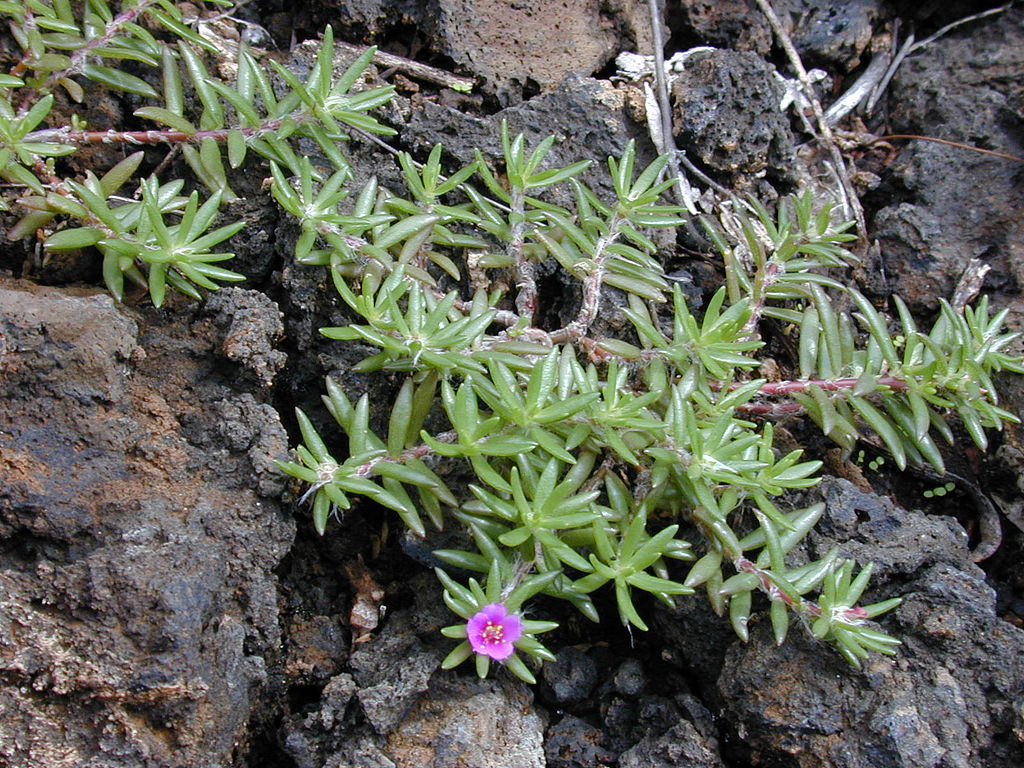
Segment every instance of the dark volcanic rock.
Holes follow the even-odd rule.
[[[438,653],[425,648],[408,626],[408,616],[399,614],[386,624],[384,631],[372,640],[357,647],[350,660],[354,677],[359,686],[357,696],[366,717],[378,733],[386,734],[398,724],[421,695],[428,689],[431,676],[437,668],[442,658]]]
[[[752,619],[750,644],[742,644],[701,594],[649,606],[654,630],[623,650],[625,638],[575,634],[571,619],[547,642],[560,660],[544,669],[540,697],[496,665],[491,680],[477,681],[470,664],[449,673],[436,668],[453,644],[436,631],[453,621],[430,574],[398,552],[395,520],[362,501],[322,539],[305,533],[275,577],[294,532],[276,501],[287,484],[271,464],[287,452],[284,430],[272,405],[305,407],[332,446],[344,446],[318,400],[328,371],[353,395],[370,394],[378,428],[399,379],[352,370],[374,348],[326,341],[316,329],[353,320],[322,270],[285,263],[299,226],[265,207],[262,167],[231,182],[244,197],[224,210],[253,224],[235,243],[238,269],[273,294],[227,288],[205,304],[132,312],[101,295],[0,284],[0,763],[15,768],[216,768],[577,767],[773,766],[777,768],[1016,768],[1024,763],[1024,632],[996,617],[992,590],[966,551],[966,537],[955,520],[910,511],[839,481],[826,481],[810,500],[826,500],[828,513],[794,560],[838,547],[842,555],[879,564],[869,600],[906,596],[882,625],[904,642],[894,658],[871,658],[858,673],[794,623],[788,644],[776,649],[763,619]],[[605,161],[636,138],[640,163],[653,158],[633,86],[593,78],[618,50],[651,51],[646,4],[621,0],[547,3],[536,0],[323,0],[313,4],[250,4],[240,12],[274,29],[320,29],[333,22],[339,39],[386,43],[391,50],[477,77],[478,92],[466,97],[371,68],[371,83],[395,82],[401,94],[379,114],[400,133],[388,141],[422,160],[435,142],[444,143],[446,169],[472,161],[475,148],[500,168],[499,121],[531,142],[556,134],[550,164],[595,160],[586,178],[606,197]],[[889,280],[920,311],[949,293],[969,256],[992,264],[989,287],[1012,289],[1023,280],[1020,168],[1009,162],[923,142],[901,145],[868,207]],[[724,49],[693,57],[675,88],[677,133],[684,149],[711,174],[749,190],[763,175],[780,190],[807,176],[794,153],[793,115],[783,115],[769,57],[783,69],[771,32],[752,0],[668,1],[673,46],[711,43]],[[905,62],[888,97],[892,131],[924,133],[1022,155],[1024,14],[1013,10],[959,30]],[[863,63],[869,34],[881,32],[888,6],[866,0],[841,4],[812,0],[774,2],[806,60],[842,74]],[[360,595],[343,568],[363,556],[386,593],[379,627],[353,641],[346,623]],[[86,251],[37,264],[21,245],[0,256],[0,265],[54,281],[97,280],[95,255]],[[374,174],[385,188],[403,194],[392,156],[356,137],[348,145],[356,188]],[[561,325],[578,312],[578,288],[549,262],[538,266],[550,325]],[[621,294],[605,292],[594,333],[622,334]],[[99,145],[61,161],[99,167],[120,149]],[[87,103],[104,126],[122,121],[118,98]],[[295,49],[296,72],[306,76],[320,44],[312,41]],[[690,269],[670,232],[657,242],[678,268]],[[276,16],[318,23],[276,26],[256,5],[283,8]]]
[[[703,44],[743,51],[752,51],[766,56],[770,51],[772,44],[772,31],[762,14],[758,13],[753,0],[704,0],[696,2],[668,2],[668,23],[676,37],[686,40],[695,40]]]
[[[794,766],[832,766],[841,767],[1020,766],[1024,751],[1012,732],[1015,722],[1013,703],[1020,695],[1024,676],[1018,660],[1024,649],[1024,633],[993,616],[991,598],[981,605],[949,600],[953,594],[973,591],[978,598],[979,580],[949,568],[922,574],[922,592],[910,593],[896,617],[906,644],[895,660],[871,657],[862,673],[852,673],[842,661],[803,637],[791,637],[782,648],[775,647],[765,624],[757,627],[748,646],[733,646],[719,684],[728,715],[750,748]],[[933,645],[935,632],[944,641]],[[922,618],[929,622],[923,627],[915,623]]]
[[[359,0],[334,4],[323,20],[334,25],[344,39],[376,44],[387,38],[387,47],[414,57],[421,47],[454,63],[453,69],[473,75],[477,80],[477,91],[496,97],[501,107],[516,104],[558,84],[569,74],[592,75],[602,69],[622,50],[650,51],[652,44],[649,12],[645,4],[620,0],[577,0],[573,2],[549,2],[545,0],[523,0],[512,3],[502,0]],[[416,27],[416,34],[410,35],[406,28]]]
[[[549,728],[546,734],[544,747],[547,768],[586,768],[611,761],[614,755],[601,746],[602,735],[599,729],[569,714]]]
[[[426,18],[441,52],[482,78],[484,90],[494,93],[503,106],[516,103],[540,91],[550,89],[570,73],[590,75],[603,68],[621,50],[650,47],[649,17],[645,6],[620,0],[602,2],[596,0],[556,3],[540,0],[511,3],[501,0],[434,0],[428,7]]]
[[[388,612],[379,632],[356,645],[347,660],[347,670],[331,679],[317,700],[304,711],[287,717],[279,737],[285,751],[300,767],[360,768],[377,765],[416,768],[425,765],[499,767],[512,765],[539,768],[544,765],[543,735],[547,720],[543,711],[534,705],[532,689],[498,668],[489,680],[481,681],[467,668],[453,672],[439,671],[440,662],[452,643],[437,636],[439,623],[452,621],[431,576],[422,573],[410,580],[416,606]]]
[[[653,617],[658,634],[663,640],[664,647],[663,656],[671,665],[691,671],[704,689],[710,687],[718,675],[726,652],[731,645],[738,641],[727,619],[717,616],[711,609],[706,595],[699,589],[697,594],[678,597],[671,608],[659,603],[653,604]]]
[[[621,755],[618,764],[622,768],[721,768],[725,765],[719,755],[716,741],[702,736],[689,720],[680,720],[662,735],[645,737],[637,745]]]
[[[686,64],[685,69],[672,86],[674,130],[679,146],[712,170],[732,176],[753,176],[764,173],[787,183],[795,181],[795,139],[786,116],[779,109],[781,91],[770,66],[754,53],[719,50],[695,54]]]
[[[426,765],[449,766],[473,766],[477,768],[506,768],[513,765],[523,768],[541,768],[545,765],[543,738],[546,717],[533,706],[533,695],[529,687],[504,675],[484,681],[463,677],[454,680],[446,675],[438,675],[426,696],[421,699],[388,739],[386,750],[397,768],[416,768]]]
[[[889,499],[876,494],[860,491],[847,480],[829,477],[823,480],[812,496],[824,500],[826,508],[821,520],[806,540],[811,559],[824,557],[830,549],[837,546],[842,557],[852,558],[863,564],[869,562],[875,563],[875,580],[891,580],[900,575],[914,574],[936,563],[947,563],[965,569],[970,562],[966,532],[954,518],[946,516],[931,516],[921,512],[904,510]]]
[[[226,765],[243,745],[267,678],[267,663],[280,643],[273,569],[291,540],[292,528],[275,504],[260,498],[251,484],[254,468],[245,452],[229,451],[216,429],[218,399],[224,404],[237,394],[207,379],[188,355],[179,355],[173,365],[152,371],[168,341],[164,327],[148,325],[151,358],[138,347],[139,326],[106,295],[71,293],[8,283],[0,285],[4,354],[0,392],[0,549],[0,672],[6,683],[0,690],[0,762],[15,768],[44,766],[147,766]],[[274,417],[250,429],[248,439],[270,455],[282,456],[287,443]],[[211,454],[188,443],[178,418],[205,419]],[[200,391],[188,391],[185,382],[202,382]],[[211,350],[210,338],[195,345]]]
[[[612,679],[612,683],[616,692],[624,696],[637,696],[645,689],[648,681],[641,664],[636,659],[627,659],[617,669]]]
[[[775,0],[772,5],[808,67],[829,65],[846,71],[856,66],[873,33],[873,25],[881,14],[881,3],[877,0],[859,0],[837,3],[826,0]],[[775,43],[769,24],[753,0],[688,0],[668,3],[668,21],[675,37],[718,47],[751,52],[767,57]]]
[[[891,289],[905,298],[912,310],[920,313],[934,310],[936,297],[948,298],[970,258],[978,258],[994,267],[985,284],[990,287],[1022,282],[1021,264],[1024,259],[1024,186],[1020,182],[1020,163],[928,141],[907,142],[891,167],[891,183],[902,202],[889,203],[877,214],[876,225]],[[972,34],[951,35],[908,59],[897,73],[890,94],[892,133],[924,135],[1022,156],[1024,152],[1024,100],[1020,86],[1024,73],[1024,12],[1013,7],[1005,13],[975,23]]]
[[[861,63],[861,55],[869,45],[879,18],[882,3],[878,0],[854,0],[838,3],[827,0],[783,0],[772,5],[783,20],[791,22],[787,29],[806,66],[826,66],[831,69],[850,70]]]
[[[206,303],[207,310],[215,314],[215,323],[225,331],[220,347],[227,358],[237,363],[265,387],[271,386],[277,373],[287,361],[287,355],[275,347],[284,331],[280,310],[274,302],[262,293],[239,288],[225,287],[212,294]]]
[[[598,672],[596,664],[590,656],[580,649],[569,647],[562,650],[555,661],[545,664],[542,670],[544,689],[558,705],[566,705],[580,702],[591,695],[598,683]]]
[[[647,127],[638,124],[631,118],[626,101],[626,93],[607,81],[571,74],[548,91],[526,102],[483,118],[464,114],[455,109],[427,101],[414,103],[409,111],[402,140],[412,153],[423,154],[435,143],[442,143],[448,155],[461,164],[472,162],[474,149],[479,149],[488,161],[497,162],[501,156],[500,123],[507,120],[512,136],[522,132],[528,143],[534,144],[552,134],[559,138],[545,161],[546,167],[555,167],[589,159],[595,163],[590,172],[582,178],[595,185],[607,178],[606,160],[609,155],[620,156],[630,138],[643,142]]]
[[[369,43],[395,26],[421,23],[422,5],[421,0],[345,0],[345,2],[331,3],[330,23],[346,34],[345,40],[356,40]]]

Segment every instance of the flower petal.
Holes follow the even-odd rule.
[[[484,654],[497,661],[502,661],[510,657],[514,651],[514,645],[510,642],[504,642],[500,643],[487,645]]]
[[[503,621],[505,639],[510,643],[517,641],[522,635],[522,622],[520,617],[516,614],[508,614]]]
[[[502,603],[493,603],[485,606],[478,615],[484,614],[486,619],[496,624],[502,623],[505,619],[507,615],[507,609]]]

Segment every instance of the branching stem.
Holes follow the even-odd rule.
[[[509,251],[515,263],[518,293],[516,297],[516,310],[522,320],[529,325],[533,324],[535,314],[538,304],[536,276],[536,265],[524,249],[527,226],[525,218],[525,192],[521,189],[514,187],[511,191],[511,211],[509,219],[511,224]]]
[[[581,308],[576,318],[564,327],[551,333],[550,337],[551,343],[575,343],[585,336],[597,316],[601,289],[605,273],[605,263],[609,255],[608,249],[618,238],[625,220],[616,213],[609,223],[608,232],[600,237],[595,248],[592,261],[593,265],[583,282]]]
[[[785,267],[775,258],[769,258],[763,269],[758,271],[751,294],[749,305],[750,314],[738,337],[745,340],[757,337],[757,329],[763,313],[767,299],[769,290],[779,277],[785,274]]]
[[[783,395],[803,392],[812,386],[816,386],[825,391],[853,390],[861,380],[851,377],[849,378],[797,380],[770,382],[765,383],[760,390],[762,395]],[[901,391],[909,388],[907,381],[891,376],[879,376],[875,383],[880,387],[887,387],[893,390]],[[730,384],[729,389],[739,388],[739,383]]]
[[[867,230],[863,210],[847,172],[845,161],[839,150],[834,137],[798,52],[769,0],[755,0],[767,19],[780,44],[785,52],[802,86],[804,94],[811,106],[819,132],[839,176],[843,192],[850,209],[856,220],[858,235],[863,245],[867,245]]]
[[[738,572],[754,574],[758,578],[760,590],[773,599],[779,599],[797,613],[812,618],[818,618],[824,615],[824,611],[816,602],[800,597],[794,598],[775,585],[773,575],[770,571],[757,567],[756,563],[743,556],[734,558],[733,564]],[[835,620],[849,624],[860,624],[868,617],[864,609],[858,606],[839,609],[833,612],[831,616]]]
[[[96,143],[113,144],[123,143],[133,145],[199,143],[206,139],[212,139],[219,142],[226,141],[232,130],[236,130],[247,138],[257,137],[277,131],[289,119],[298,124],[310,119],[311,115],[303,110],[299,110],[287,116],[270,120],[256,127],[225,128],[212,130],[202,130],[192,133],[171,129],[159,129],[139,131],[118,131],[111,129],[104,131],[89,131],[73,130],[68,127],[63,128],[38,130],[27,134],[24,141],[29,142],[42,142],[75,145],[98,144]]]

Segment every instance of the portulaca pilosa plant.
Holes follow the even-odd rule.
[[[387,370],[404,376],[383,436],[373,433],[368,396],[353,403],[330,378],[323,403],[348,438],[347,459],[338,460],[302,412],[297,412],[304,443],[283,470],[308,483],[317,531],[361,494],[394,511],[419,536],[431,526],[458,525],[466,532],[466,548],[433,553],[453,570],[478,574],[464,584],[439,567],[445,603],[464,621],[442,631],[461,642],[442,663],[451,668],[472,657],[482,677],[496,660],[528,683],[535,678],[525,659],[550,660],[551,654],[534,636],[557,625],[524,617],[526,602],[537,594],[562,599],[596,622],[595,590],[612,589],[622,624],[648,629],[634,598],[645,592],[667,603],[700,587],[745,640],[755,592],[765,596],[776,642],[783,643],[794,616],[855,666],[871,652],[894,653],[898,642],[868,622],[899,604],[899,597],[860,605],[872,572],[833,552],[798,566],[787,559],[823,513],[823,504],[795,508],[781,496],[816,485],[821,462],[775,450],[772,418],[804,413],[844,449],[869,431],[903,469],[908,461],[944,466],[936,438],[952,443],[951,418],[959,418],[979,447],[986,444],[985,428],[1015,417],[998,407],[991,375],[1000,370],[1024,371],[1020,359],[1002,351],[1014,336],[1000,332],[1005,313],[990,316],[986,300],[960,313],[944,302],[934,327],[922,333],[898,299],[898,338],[872,303],[828,273],[851,263],[845,224],[835,224],[827,204],[815,214],[810,193],[782,202],[775,217],[754,202],[751,216],[733,214],[744,242],[733,246],[711,221],[704,222],[725,257],[726,281],[696,315],[666,278],[647,230],[680,225],[680,210],[663,202],[665,157],[638,170],[633,145],[607,163],[616,197],[604,202],[578,179],[588,164],[544,167],[553,138],[532,147],[503,128],[501,161],[496,169],[482,157],[444,177],[438,145],[421,167],[402,154],[406,196],[367,183],[344,214],[328,213],[335,230],[303,239],[298,259],[327,267],[340,297],[361,319],[353,325],[320,329],[327,338],[366,343],[380,350],[358,364],[361,371]],[[339,203],[344,185],[333,177],[317,193],[311,168],[292,181],[275,171],[275,196],[313,232],[324,233],[317,214],[326,194]],[[757,379],[760,324],[778,323],[799,334],[792,381]],[[547,322],[536,280],[537,264],[553,260],[578,285],[575,314],[558,325]],[[621,290],[627,297],[628,338],[600,336],[594,329],[602,290]],[[476,480],[455,491],[433,470],[440,459],[463,461]],[[547,203],[543,194],[556,184],[570,185],[576,200],[572,210]],[[684,521],[700,535],[699,549],[677,536]],[[423,427],[439,407],[449,428],[432,432]],[[853,314],[839,312],[830,293],[855,307]]]
[[[1010,415],[998,406],[993,373],[1024,370],[985,300],[960,312],[944,302],[931,330],[920,330],[899,300],[893,321],[829,273],[849,265],[846,228],[807,193],[781,203],[774,215],[756,203],[704,223],[724,258],[724,286],[693,308],[666,276],[650,231],[680,226],[680,209],[664,203],[666,157],[638,169],[634,144],[607,162],[614,194],[603,200],[580,180],[589,164],[547,165],[553,137],[532,147],[503,128],[498,163],[483,158],[446,173],[440,145],[420,164],[398,153],[405,189],[385,189],[373,180],[356,190],[340,142],[354,133],[395,134],[369,113],[392,98],[392,88],[366,84],[372,49],[338,75],[330,28],[305,79],[206,27],[167,0],[127,1],[116,14],[105,0],[0,2],[22,56],[0,79],[0,176],[17,189],[21,217],[8,237],[40,236],[49,251],[94,249],[112,295],[123,300],[128,279],[161,305],[169,288],[193,297],[245,276],[220,266],[234,255],[224,248],[243,223],[219,223],[221,204],[234,198],[229,169],[268,170],[273,198],[300,223],[296,260],[325,268],[338,295],[360,319],[350,326],[320,329],[328,338],[377,348],[358,368],[403,377],[383,434],[373,432],[368,397],[353,401],[329,378],[324,405],[347,438],[347,447],[329,447],[303,412],[296,414],[303,442],[282,469],[305,483],[317,532],[361,496],[390,509],[419,537],[430,527],[456,526],[464,533],[465,548],[435,551],[444,600],[460,620],[442,631],[460,642],[442,664],[450,668],[472,658],[481,677],[496,663],[532,683],[535,665],[554,656],[535,638],[558,624],[526,618],[531,599],[559,598],[596,622],[595,591],[612,591],[621,623],[646,631],[641,594],[667,602],[700,588],[745,640],[755,592],[763,596],[778,643],[796,619],[855,665],[871,652],[893,653],[899,642],[868,623],[900,602],[897,598],[861,605],[871,572],[834,552],[797,566],[790,556],[823,513],[822,505],[794,506],[790,492],[813,487],[821,462],[775,448],[773,418],[805,414],[845,450],[869,434],[899,465],[920,461],[942,469],[941,442],[953,443],[950,420],[958,420],[978,447]],[[95,142],[178,146],[197,183],[140,176],[142,151],[78,178],[63,174],[62,159]],[[128,92],[145,101],[134,114],[154,127],[138,131],[60,122],[52,113],[58,88],[76,102],[97,86]],[[796,334],[791,380],[767,381],[757,375],[764,322]],[[544,304],[536,273],[543,262],[556,266],[575,289],[575,308],[561,320]],[[614,338],[601,333],[597,310],[605,291],[622,292],[629,331]],[[474,480],[454,489],[435,471],[440,459],[463,463]],[[234,82],[217,79],[207,62],[212,55],[234,57]],[[571,207],[550,203],[555,186],[568,190]],[[317,164],[296,147],[301,140],[323,152]],[[110,65],[129,60],[141,76]],[[697,541],[679,537],[684,524]]]

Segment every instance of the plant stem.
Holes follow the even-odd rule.
[[[172,144],[191,143],[199,143],[204,140],[226,141],[232,130],[237,130],[245,137],[250,138],[277,131],[288,118],[300,124],[310,118],[309,113],[299,110],[286,117],[273,119],[256,127],[225,128],[212,130],[200,130],[192,133],[171,129],[159,129],[139,131],[118,131],[111,129],[104,131],[76,131],[69,128],[45,129],[32,132],[26,135],[24,141],[29,142],[41,142],[77,145],[102,143],[111,144],[123,143],[135,145],[166,143]]]
[[[609,222],[608,232],[600,237],[596,245],[593,257],[593,266],[583,281],[582,290],[582,304],[577,317],[564,327],[551,333],[550,337],[551,343],[575,343],[587,334],[590,326],[597,317],[601,288],[605,271],[605,262],[609,254],[607,249],[619,238],[621,226],[626,222],[616,213]]]
[[[74,74],[80,73],[86,65],[88,56],[95,50],[106,45],[119,33],[124,25],[135,22],[149,7],[155,4],[157,0],[140,0],[136,6],[122,11],[105,28],[103,34],[88,40],[70,56],[70,65],[63,70],[50,74],[41,89],[44,92],[50,91],[61,79]]]
[[[774,10],[769,0],[754,0],[767,19],[780,44],[785,52],[804,90],[804,94],[811,106],[821,137],[839,176],[840,184],[850,210],[857,222],[857,232],[862,246],[868,245],[867,230],[863,210],[849,176],[844,158],[840,152],[831,129],[825,118],[823,109],[815,94],[806,70],[792,41]]]
[[[526,231],[525,210],[525,192],[521,189],[514,187],[511,191],[511,211],[509,216],[511,233],[509,250],[515,262],[518,293],[516,299],[516,309],[521,319],[532,326],[537,305],[536,265],[524,249]]]
[[[377,465],[383,462],[401,464],[410,459],[420,459],[432,454],[433,450],[425,444],[420,444],[405,450],[394,456],[381,455],[367,461],[355,468],[352,475],[356,477],[365,478],[371,475]],[[435,435],[433,439],[445,443],[453,443],[459,438],[456,431],[449,431]]]
[[[766,382],[759,392],[764,395],[781,395],[804,392],[811,386],[816,386],[825,391],[836,391],[854,389],[860,380],[856,378],[846,377],[848,378],[795,380],[774,382]],[[908,389],[909,385],[904,380],[891,376],[879,376],[876,381],[877,386],[900,391]],[[740,383],[730,384],[729,389],[739,388]]]

